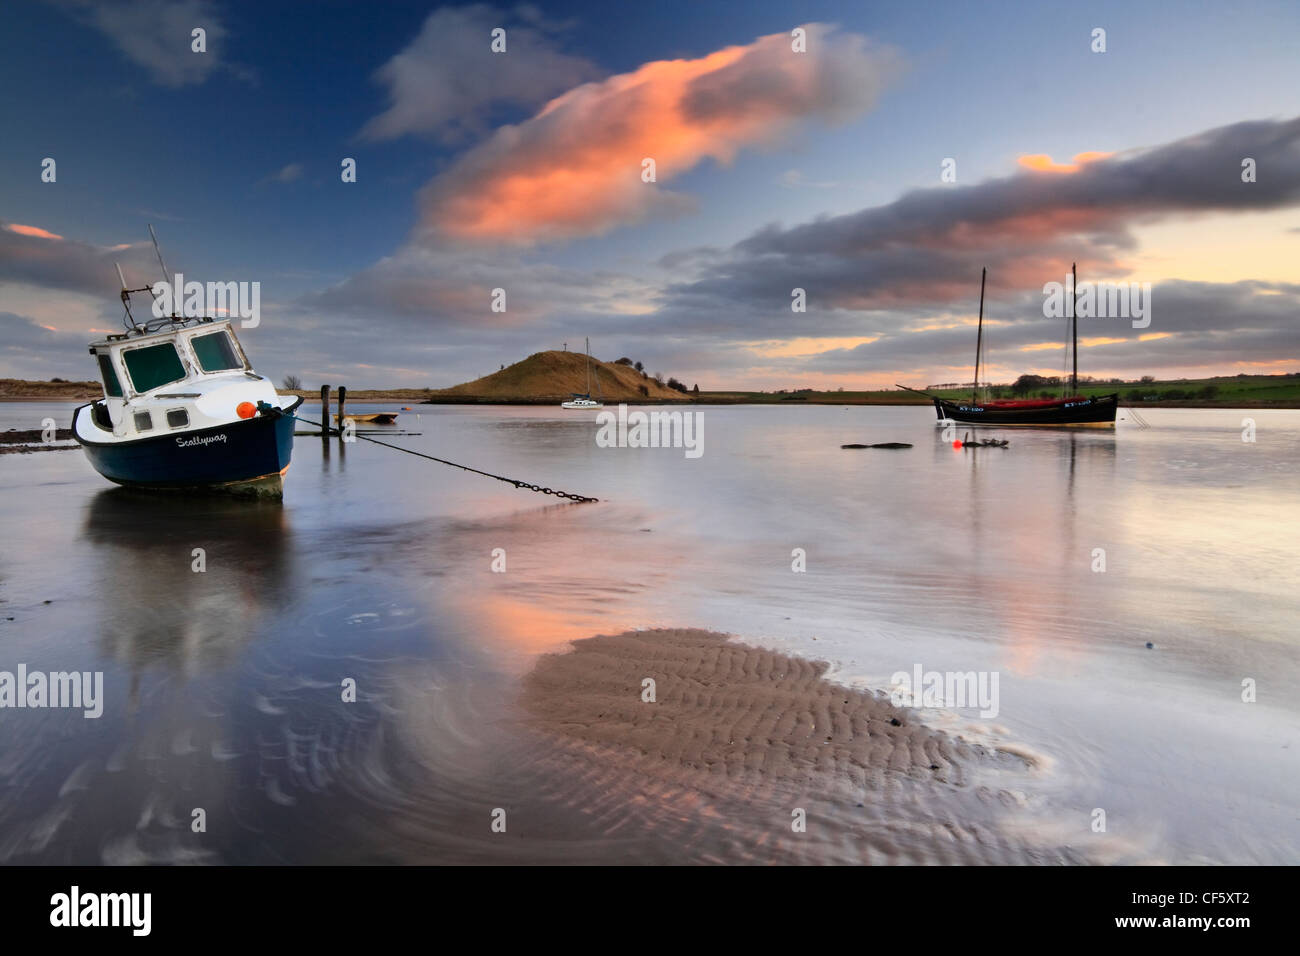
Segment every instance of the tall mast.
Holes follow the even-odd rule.
[[[982,324],[986,276],[987,270],[985,266],[982,270],[979,315],[979,322],[977,336],[977,345],[972,393],[972,405],[978,402],[977,394],[982,343]]]
[[[589,337],[584,339],[585,344],[586,356],[587,381],[588,397],[589,395],[591,386],[590,379],[590,358]]]
[[[1072,263],[1072,339],[1073,369],[1071,379],[1071,398],[1078,394],[1078,367],[1077,344],[1077,263]]]

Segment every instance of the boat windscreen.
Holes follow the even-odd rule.
[[[244,365],[225,331],[219,331],[193,337],[190,342],[201,369],[206,372],[213,372],[236,369],[242,369]]]
[[[142,393],[166,384],[185,378],[185,369],[172,342],[164,342],[159,344],[136,349],[127,350],[122,353],[127,370],[136,391]]]
[[[122,388],[110,358],[109,354],[97,353],[97,357],[105,390],[106,396],[119,398],[123,396]]]

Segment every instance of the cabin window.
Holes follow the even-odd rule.
[[[151,430],[152,428],[152,421],[150,411],[138,411],[134,413],[134,422],[136,430],[141,432]]]
[[[124,395],[110,356],[106,354],[98,353],[97,357],[105,390],[106,396],[120,398]]]
[[[188,412],[184,409],[171,409],[166,412],[167,421],[169,426],[173,428],[185,426],[189,424]]]
[[[199,364],[204,372],[214,372],[226,370],[243,369],[244,365],[226,331],[216,332],[193,337],[190,341]]]
[[[184,379],[186,374],[176,349],[171,342],[164,342],[159,344],[136,349],[127,350],[122,353],[127,370],[136,391],[143,393],[172,382]]]

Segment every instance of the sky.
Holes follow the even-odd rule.
[[[115,261],[133,286],[162,279],[147,230],[153,224],[169,268],[197,281],[260,283],[260,323],[238,334],[259,372],[351,387],[450,387],[545,349],[583,346],[605,361],[626,356],[702,389],[867,388],[971,381],[981,270],[987,269],[984,380],[1062,373],[1065,320],[1046,309],[1044,288],[1078,263],[1079,280],[1150,286],[1146,324],[1110,314],[1080,316],[1080,374],[1127,378],[1300,371],[1300,5],[1293,2],[681,3],[387,4],[208,0],[10,0],[0,53],[0,378],[92,378],[86,343],[122,326]],[[356,181],[344,182],[343,160],[355,161]]]

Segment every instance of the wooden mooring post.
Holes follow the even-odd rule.
[[[340,386],[338,390],[338,424],[337,433],[341,441],[344,439],[345,420],[346,413],[345,409],[346,395],[347,391],[346,386]]]
[[[330,397],[331,387],[327,384],[321,386],[320,392],[321,404],[322,408],[321,412],[322,416],[321,422],[322,430],[321,434],[323,439],[327,439],[330,435]]]

